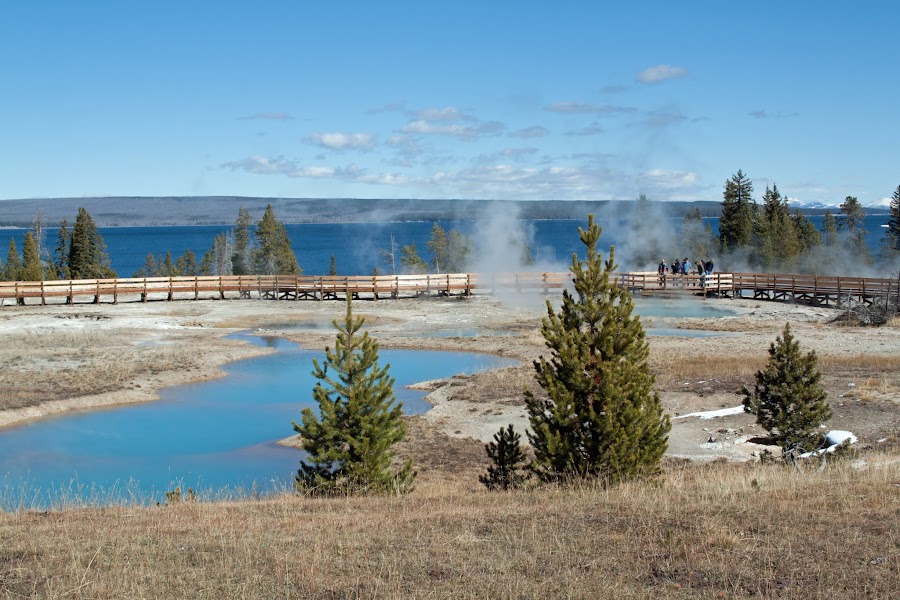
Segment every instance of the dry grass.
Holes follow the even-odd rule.
[[[79,397],[85,395],[121,389],[140,376],[166,371],[191,369],[196,366],[192,348],[186,344],[150,346],[135,346],[132,332],[120,330],[114,331],[82,330],[43,332],[27,332],[4,335],[0,355],[0,410],[36,405],[42,402]]]
[[[162,508],[113,508],[42,513],[25,511],[0,516],[0,597],[135,598],[139,597],[244,598],[356,598],[360,597],[509,598],[582,597],[724,598],[741,597],[804,598],[891,597],[900,578],[900,493],[896,454],[874,458],[895,463],[858,471],[845,464],[819,471],[801,472],[777,466],[670,466],[659,481],[627,484],[607,491],[592,486],[495,494],[484,493],[474,481],[429,479],[409,497],[312,499],[284,496],[262,501],[181,504]]]
[[[765,368],[768,358],[768,353],[751,356],[722,356],[710,357],[708,353],[691,355],[686,353],[659,353],[651,355],[651,369],[656,374],[658,386],[663,389],[680,386],[685,381],[710,380],[720,382],[725,389],[739,388],[741,384],[752,382],[757,371]],[[863,377],[880,379],[882,385],[893,387],[900,376],[900,356],[886,355],[827,355],[819,354],[819,369],[829,378]]]

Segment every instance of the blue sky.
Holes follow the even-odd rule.
[[[0,199],[100,195],[231,195],[311,197],[529,199],[632,199],[642,192],[657,200],[720,200],[724,181],[740,168],[753,179],[758,197],[771,182],[791,198],[837,204],[851,194],[867,205],[890,195],[900,182],[900,47],[897,42],[900,8],[891,2],[496,2],[56,2],[11,0],[0,5]]]

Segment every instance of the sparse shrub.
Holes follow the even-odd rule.
[[[825,400],[827,395],[820,383],[821,374],[818,369],[816,352],[801,353],[799,343],[791,336],[790,325],[786,324],[782,334],[770,346],[768,364],[765,369],[757,372],[754,391],[743,388],[745,411],[756,415],[757,423],[766,429],[781,448],[783,458],[789,462],[801,454],[815,449],[821,441],[821,435],[815,429],[831,417],[831,410]]]
[[[507,490],[521,487],[527,479],[527,474],[523,469],[526,458],[526,454],[521,445],[521,437],[519,433],[514,431],[513,425],[509,424],[507,428],[501,428],[494,436],[494,441],[486,444],[485,450],[492,463],[487,469],[487,473],[479,477],[479,481],[490,490]]]

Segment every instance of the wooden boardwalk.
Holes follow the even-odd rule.
[[[46,304],[50,301],[70,304],[130,301],[250,298],[285,300],[320,300],[352,298],[373,300],[431,295],[444,296],[466,296],[476,293],[546,293],[566,287],[571,281],[571,273],[515,273],[471,274],[464,273],[431,275],[343,276],[273,276],[171,277],[18,282],[0,282],[0,305]],[[900,294],[900,279],[807,276],[787,274],[722,273],[705,276],[696,274],[659,276],[656,272],[629,272],[615,275],[618,283],[636,293],[648,295],[686,295],[728,297],[749,297],[766,300],[797,301],[820,305],[837,305],[849,300],[868,303],[879,297]]]

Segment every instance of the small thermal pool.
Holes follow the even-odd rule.
[[[738,313],[727,308],[722,299],[702,300],[698,298],[670,299],[642,297],[637,296],[634,303],[636,313],[643,317],[699,318],[717,318],[733,316]]]

